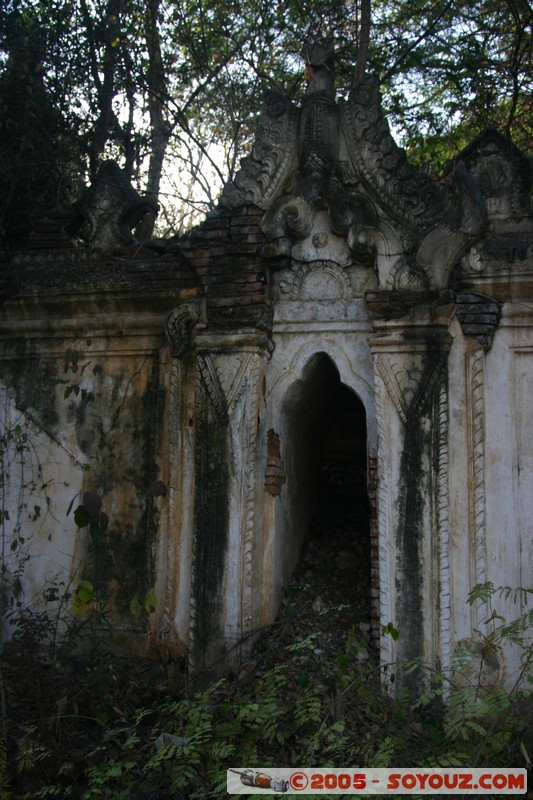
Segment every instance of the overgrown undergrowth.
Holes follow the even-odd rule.
[[[461,679],[427,672],[427,691],[415,702],[387,692],[374,655],[355,627],[345,637],[343,645],[331,652],[323,646],[339,608],[320,608],[321,628],[301,636],[293,594],[280,620],[259,638],[253,655],[235,672],[201,690],[177,666],[96,654],[50,658],[50,653],[29,637],[10,643],[0,661],[2,800],[49,798],[96,800],[188,800],[226,797],[226,770],[230,767],[330,766],[335,767],[410,767],[417,766],[528,767],[533,749],[533,698],[528,680],[530,653],[516,630],[516,646],[522,646],[525,670],[511,691],[500,684],[483,686],[477,673],[467,680],[462,653]],[[478,647],[497,648],[502,642],[485,637]],[[390,667],[385,676],[389,689],[400,667]],[[293,589],[305,600],[306,585]],[[440,701],[443,690],[449,695],[446,709]],[[401,669],[421,669],[415,662]]]

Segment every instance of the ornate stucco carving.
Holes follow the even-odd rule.
[[[315,299],[352,299],[353,293],[347,272],[336,265],[325,261],[297,265],[294,271],[294,280],[292,292],[292,299],[296,300]]]
[[[461,266],[465,272],[480,273],[484,270],[484,265],[482,261],[482,258],[478,249],[473,247],[461,258]]]
[[[485,477],[485,412],[484,389],[485,355],[483,347],[476,347],[469,351],[466,364],[467,378],[468,426],[470,459],[468,459],[469,477],[469,518],[471,575],[472,585],[486,581],[486,540]]]
[[[213,407],[215,409],[221,423],[227,422],[228,412],[228,407],[226,395],[221,384],[219,375],[212,357],[210,354],[203,353],[198,355],[198,372],[202,380]]]
[[[438,528],[438,580],[436,584],[439,590],[437,601],[439,618],[440,658],[441,668],[446,676],[450,672],[453,648],[452,635],[452,596],[450,569],[449,493],[449,465],[448,442],[449,430],[448,394],[447,387],[442,383],[439,390],[437,415],[438,433],[438,456],[437,460],[438,504],[437,514]]]
[[[253,204],[265,210],[282,189],[285,182],[297,163],[297,139],[298,111],[285,97],[275,93],[269,93],[266,97],[264,112],[256,132],[255,141],[250,155],[241,161],[241,167],[234,180],[226,185],[220,203],[222,207],[233,208],[248,204]]]
[[[359,298],[364,297],[366,291],[374,289],[377,284],[377,278],[373,269],[374,268],[366,268],[359,265],[355,265],[347,271],[352,287],[354,297]]]
[[[271,98],[259,130],[255,147],[233,183],[227,186],[221,203],[232,208],[245,203],[254,203],[265,210],[262,227],[268,242],[262,254],[272,258],[293,255],[293,243],[310,235],[317,210],[327,210],[330,233],[343,238],[354,260],[376,254],[380,286],[384,288],[444,288],[453,267],[477,240],[487,221],[480,191],[463,163],[457,162],[445,181],[436,181],[417,170],[410,164],[404,151],[395,144],[380,106],[378,80],[372,76],[363,80],[344,103],[335,104],[330,62],[332,49],[322,45],[307,56],[317,61],[308,65],[308,91],[299,111],[279,98]],[[327,230],[316,233],[315,240],[323,239],[329,235]]]
[[[110,252],[118,247],[135,241],[132,230],[147,213],[157,214],[158,205],[155,199],[148,197],[142,197],[134,190],[123,171],[112,161],[106,161],[102,165],[85,196],[78,205],[76,216],[69,228],[71,234],[79,229],[82,240],[90,247],[103,252]]]
[[[388,281],[387,288],[402,291],[423,291],[429,288],[429,281],[426,272],[421,269],[408,265],[402,258],[396,264],[392,270]]]
[[[453,199],[450,192],[409,165],[405,152],[398,147],[391,136],[387,121],[381,109],[379,93],[379,83],[376,76],[368,76],[352,92],[348,101],[340,105],[340,118],[350,157],[356,170],[382,208],[386,209],[390,217],[409,227],[414,226],[426,228],[436,224],[453,209]]]
[[[301,108],[299,126],[299,142],[300,170],[304,178],[314,182],[329,178],[335,172],[338,155],[338,131],[337,108],[334,97],[334,51],[331,43],[322,40],[305,49],[303,53],[306,63],[305,77],[307,81],[307,91]]]
[[[349,263],[353,257],[370,256],[376,249],[376,243],[373,235],[378,223],[377,214],[371,202],[361,195],[338,190],[330,197],[310,202],[300,195],[294,194],[282,196],[269,208],[262,221],[262,228],[269,243],[264,247],[263,254],[269,257],[292,254],[294,258],[303,259],[295,244],[299,241],[312,236],[306,248],[308,252],[316,251],[314,258],[320,258],[320,253],[327,252],[329,258],[339,258],[339,263]],[[313,256],[309,254],[305,260],[312,260]]]
[[[404,398],[405,385],[408,379],[407,375],[403,370],[403,365],[400,361],[396,361],[385,356],[378,355],[376,359],[376,366],[386,387],[403,422],[407,422],[407,414],[408,404]],[[412,395],[416,389],[416,381],[413,381]],[[404,385],[403,391],[400,383],[402,377]]]
[[[531,216],[531,191],[533,183],[533,160],[520,151],[508,138],[491,127],[483,132],[448,165],[447,172],[453,171],[457,162],[464,163],[475,179],[483,197],[491,226],[497,226],[500,221],[511,223]]]
[[[246,383],[245,377],[252,357],[250,353],[237,352],[233,353],[214,353],[204,356],[205,361],[210,364],[210,369],[216,373],[219,385],[225,399],[225,404],[229,414],[231,415],[237,403],[240,396],[245,389]]]
[[[203,352],[198,355],[198,368],[212,403],[221,417],[227,415],[231,416],[241,397],[246,390],[249,379],[250,366],[254,359],[254,353],[245,351],[239,351],[233,352],[225,350],[221,352],[214,351],[210,352]]]
[[[274,296],[282,300],[304,301],[323,300],[338,300],[347,301],[363,297],[366,290],[375,287],[375,274],[372,268],[357,264],[344,267],[333,261],[323,260],[300,262],[292,260],[292,268],[281,271],[275,275],[274,280],[275,287]]]
[[[247,368],[246,383],[248,390],[246,396],[246,407],[245,414],[247,419],[244,463],[246,467],[244,477],[243,521],[242,526],[242,556],[241,625],[243,634],[250,632],[253,622],[254,578],[253,560],[257,502],[257,464],[258,458],[257,447],[259,400],[258,391],[261,361],[258,355],[254,354],[247,361]]]
[[[416,262],[419,267],[427,272],[432,287],[439,288],[447,286],[452,269],[478,239],[486,227],[487,219],[482,196],[473,178],[463,164],[458,164],[451,175],[450,194],[453,199],[453,207],[449,214],[423,236],[416,253]]]
[[[288,255],[291,251],[294,238],[301,239],[310,234],[313,224],[314,214],[310,204],[304,198],[297,195],[287,195],[279,199],[269,208],[262,221],[262,228],[270,243],[264,247],[264,254],[268,256]]]
[[[446,352],[435,351],[430,358],[425,350],[420,351],[391,353],[387,354],[383,353],[376,355],[376,367],[385,385],[404,424],[408,424],[410,420],[419,414],[430,397],[435,387],[441,379],[444,371]]]
[[[197,317],[195,311],[187,305],[183,305],[177,307],[170,312],[165,322],[165,331],[171,347],[171,354],[173,358],[181,358],[191,345],[192,339],[192,329],[195,323]]]
[[[349,247],[354,255],[365,255],[375,252],[376,246],[372,233],[379,227],[379,218],[374,204],[365,196],[357,192],[340,190],[335,193],[329,206],[329,214],[332,230],[339,235],[345,236]]]
[[[348,151],[356,172],[378,208],[403,233],[411,232],[411,245],[396,251],[396,258],[404,252],[411,269],[427,276],[421,280],[434,288],[445,287],[451,270],[456,262],[470,247],[483,230],[486,220],[481,196],[473,180],[464,167],[458,165],[446,183],[434,181],[411,166],[404,151],[397,146],[391,135],[380,105],[378,79],[370,75],[351,94],[348,102],[342,104],[340,116]],[[381,261],[378,246],[378,266],[381,284],[386,287],[391,268]]]
[[[391,492],[389,464],[389,448],[387,438],[389,427],[389,405],[387,401],[387,387],[378,370],[375,377],[375,400],[377,424],[377,463],[378,479],[377,510],[379,581],[380,592],[379,599],[379,612],[381,624],[385,625],[395,620],[394,596],[394,575],[393,564],[395,559],[390,520]],[[394,640],[389,636],[380,636],[380,659],[382,664],[391,664],[394,660]]]

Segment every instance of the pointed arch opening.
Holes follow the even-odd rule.
[[[312,590],[326,607],[345,604],[348,609],[346,619],[352,619],[370,633],[371,601],[370,514],[368,494],[367,455],[367,425],[365,407],[355,392],[341,382],[338,369],[327,354],[319,352],[308,361],[300,380],[295,382],[287,392],[283,407],[286,479],[284,502],[286,520],[282,545],[283,583],[287,584],[296,575],[313,580]]]

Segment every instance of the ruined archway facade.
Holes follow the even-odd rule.
[[[479,621],[465,599],[475,583],[530,586],[533,549],[531,493],[533,450],[527,405],[533,380],[531,160],[495,131],[488,130],[456,158],[439,182],[415,171],[390,136],[375,80],[366,78],[343,103],[334,98],[329,51],[317,46],[307,96],[299,108],[280,96],[269,96],[253,150],[223,194],[218,210],[183,239],[137,245],[120,219],[132,222],[147,209],[109,163],[69,223],[50,220],[34,233],[30,248],[10,260],[2,321],[2,368],[8,408],[27,413],[32,381],[43,364],[50,414],[32,414],[57,473],[52,508],[67,507],[75,490],[99,492],[108,518],[105,579],[119,637],[145,645],[146,628],[127,611],[132,592],[150,589],[157,601],[149,618],[149,647],[187,650],[192,671],[210,673],[242,658],[252,645],[254,633],[275,618],[282,586],[294,567],[313,507],[319,432],[333,411],[335,391],[351,392],[364,411],[373,633],[383,662],[420,656],[447,671],[459,642],[471,637]],[[56,549],[66,570],[83,567],[83,545],[73,548],[67,522],[55,531],[45,568],[31,579],[37,581],[53,569]],[[152,491],[144,505],[132,502],[134,484],[158,478],[168,491]],[[67,392],[59,379],[63,365],[77,376],[78,392]],[[104,215],[98,212],[99,185],[113,198]],[[83,243],[71,238],[84,219],[92,223]],[[380,632],[390,623],[401,632],[397,642]],[[72,476],[74,464],[91,466]]]

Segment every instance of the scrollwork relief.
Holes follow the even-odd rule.
[[[314,219],[314,213],[309,203],[302,197],[295,195],[289,195],[281,198],[269,208],[262,221],[262,228],[270,244],[265,247],[265,254],[269,256],[275,256],[283,254],[290,254],[292,247],[293,239],[303,239],[311,233]]]
[[[409,226],[430,227],[451,211],[453,204],[453,193],[437,185],[423,174],[411,167],[404,151],[397,146],[391,135],[387,121],[381,109],[378,78],[370,75],[352,92],[349,101],[341,105],[340,118],[351,159],[358,173],[363,177],[382,207],[386,208],[391,217]]]
[[[196,320],[196,314],[188,305],[182,305],[172,310],[165,321],[165,331],[171,347],[171,354],[173,358],[181,358],[190,347],[192,339],[192,329]]]
[[[271,92],[267,96],[264,113],[258,126],[251,154],[241,161],[241,167],[233,181],[225,186],[221,200],[221,206],[233,209],[246,204],[253,204],[263,209],[267,208],[276,195],[280,192],[287,177],[297,165],[297,141],[298,111],[286,98],[279,94]]]

